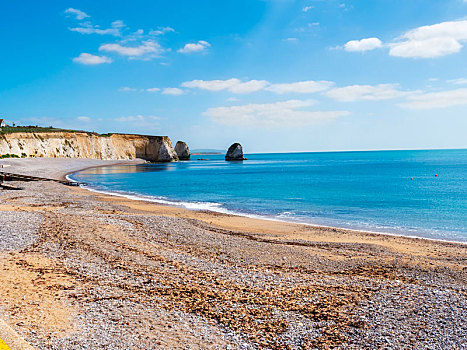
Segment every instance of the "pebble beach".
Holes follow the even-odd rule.
[[[467,245],[439,241],[262,220],[204,211],[195,211],[96,193],[55,182],[11,182],[22,191],[0,191],[0,317],[35,349],[465,349],[467,336]],[[2,160],[2,164],[12,165],[4,171],[63,179],[68,173],[89,167],[111,165],[98,161],[55,159]]]

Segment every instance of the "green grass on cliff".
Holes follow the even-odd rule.
[[[0,134],[19,133],[33,133],[56,132],[75,132],[86,133],[92,135],[99,135],[98,133],[79,130],[65,129],[56,128],[52,127],[27,126],[17,126],[13,127],[11,126],[7,126],[0,129]],[[113,134],[109,133],[100,135],[101,136],[108,137]]]

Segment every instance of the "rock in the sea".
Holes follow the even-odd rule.
[[[178,156],[174,149],[170,140],[168,137],[163,137],[163,141],[159,146],[159,150],[155,153],[159,155],[154,159],[149,159],[150,161],[163,162],[167,162],[176,161],[178,160]]]
[[[238,143],[233,143],[229,148],[225,157],[225,160],[230,161],[242,160],[246,160],[247,159],[243,157],[243,150],[242,146]]]
[[[190,158],[190,151],[188,146],[185,142],[181,141],[177,141],[175,148],[175,152],[177,153],[179,160],[189,160]]]

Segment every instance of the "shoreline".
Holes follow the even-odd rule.
[[[76,173],[87,170],[91,169],[108,167],[112,166],[129,165],[133,165],[144,164],[148,162],[142,159],[133,159],[135,160],[119,161],[114,161],[117,163],[98,165],[91,165],[80,169],[67,172],[62,175],[61,178],[62,179],[74,182],[78,182],[70,178],[70,176]]]
[[[231,215],[246,218],[276,222],[301,225],[312,227],[318,229],[322,228],[327,229],[332,229],[348,231],[359,233],[382,235],[410,238],[411,239],[418,239],[463,245],[467,245],[467,241],[459,241],[437,238],[426,237],[415,235],[405,234],[402,232],[390,232],[367,230],[355,228],[351,228],[328,225],[316,224],[283,219],[253,214],[246,214],[244,213],[231,211],[227,209],[223,210],[217,210],[210,208],[203,208],[199,209],[193,208],[189,208],[183,204],[177,204],[177,201],[152,198],[142,194],[133,194],[121,192],[100,190],[86,186],[80,185],[81,188],[92,192],[129,199],[137,201],[155,203],[172,207],[182,208],[186,210],[197,212],[210,212],[220,214]],[[97,166],[90,166],[76,171],[70,172],[64,175],[64,179],[75,182],[78,182],[70,177],[74,174],[86,170],[94,168],[98,168],[116,165],[134,164],[136,163],[124,163],[120,164],[113,164]],[[195,204],[195,202],[180,202],[182,203]]]
[[[267,222],[275,222],[294,225],[301,225],[318,229],[325,229],[347,231],[355,233],[389,236],[390,237],[402,237],[415,240],[425,240],[443,243],[452,243],[466,246],[467,242],[439,239],[405,234],[357,229],[328,225],[324,225],[284,220],[277,218],[270,218],[259,215],[249,215],[237,212],[230,212],[229,210],[219,211],[212,209],[198,209],[188,208],[182,205],[178,205],[170,200],[160,200],[148,198],[144,198],[144,195],[137,195],[108,191],[103,191],[80,185],[80,188],[91,192],[139,201],[157,204],[170,207],[181,208],[185,210],[196,212],[209,212],[214,214],[221,214],[256,220],[263,220]],[[109,161],[105,160],[65,158],[33,158],[37,164],[32,167],[32,172],[40,171],[44,171],[44,167],[47,160],[57,161],[62,162],[58,177],[55,176],[56,179],[77,182],[71,178],[73,174],[90,169],[97,168],[101,168],[119,165],[134,165],[147,163],[143,159],[125,160],[113,160]],[[74,167],[73,170],[66,169],[68,163],[72,163]],[[3,164],[11,163],[11,159],[4,159]],[[19,163],[25,159],[14,159],[13,162]],[[29,175],[28,171],[22,172],[26,175]],[[80,161],[83,164],[75,164]],[[0,160],[1,165],[3,160]]]
[[[79,187],[88,191],[105,195],[129,199],[135,201],[154,203],[164,206],[173,207],[195,212],[206,212],[214,214],[222,214],[244,218],[289,224],[307,226],[319,229],[332,229],[367,234],[384,235],[393,237],[402,237],[406,238],[432,241],[446,243],[453,243],[467,246],[467,242],[447,240],[425,237],[420,236],[386,232],[347,228],[343,227],[315,224],[309,223],[284,220],[277,218],[269,218],[265,216],[244,214],[240,212],[235,212],[227,210],[201,209],[187,208],[184,204],[177,205],[177,202],[168,200],[145,198],[142,194],[137,195],[108,191],[100,190],[83,185]],[[77,182],[67,175],[66,179],[70,181]]]
[[[91,168],[96,168],[117,165],[143,164],[147,161],[141,159],[123,160],[106,160],[79,158],[44,158],[12,158],[0,159],[0,164],[8,165],[8,171],[11,172],[23,175],[35,176],[59,180],[66,180],[67,175]]]
[[[39,349],[83,350],[90,348],[139,349],[184,349],[188,348],[219,349],[313,349],[327,346],[339,349],[354,348],[410,348],[415,342],[425,348],[457,348],[464,342],[467,304],[467,248],[464,244],[306,225],[189,209],[94,192],[88,189],[51,182],[21,182],[22,191],[0,191],[0,317],[31,345]]]

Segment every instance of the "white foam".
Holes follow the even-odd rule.
[[[268,216],[232,211],[224,207],[220,203],[206,202],[195,202],[171,201],[163,197],[146,196],[139,194],[132,194],[113,191],[106,191],[90,187],[87,185],[80,185],[80,187],[93,192],[126,198],[132,200],[149,202],[172,206],[179,207],[195,211],[208,211],[257,219],[271,221],[297,224],[302,225],[319,228],[341,229],[353,232],[360,232],[390,236],[437,241],[467,245],[467,242],[448,240],[436,238],[431,238],[414,235],[405,235],[401,233],[395,233],[376,231],[361,229],[355,229],[344,227],[324,225],[298,221],[297,219],[293,220],[293,217],[285,217],[289,220],[284,219],[285,216]],[[408,229],[403,230],[410,231]]]

